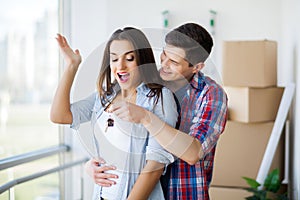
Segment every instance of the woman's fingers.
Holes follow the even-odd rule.
[[[78,68],[78,67],[81,62],[81,57],[80,53],[78,49],[74,50],[70,47],[68,43],[66,38],[62,35],[58,33],[56,39],[57,41],[63,56],[67,65],[73,64],[71,65],[76,67],[74,68]]]
[[[78,49],[76,49],[75,52],[75,54],[80,55],[80,53]]]
[[[57,41],[60,47],[63,48],[63,45],[62,36],[59,34],[58,33],[56,38],[55,38]]]
[[[68,43],[65,37],[63,36],[62,35],[62,39],[64,47],[69,47]]]

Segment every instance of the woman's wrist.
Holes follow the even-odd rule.
[[[67,63],[69,64],[66,64],[66,71],[67,69],[69,73],[76,74],[78,70],[79,66],[79,65],[71,63]]]

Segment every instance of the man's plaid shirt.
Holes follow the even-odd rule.
[[[179,130],[180,130],[194,137],[200,141],[205,156],[194,165],[190,165],[178,158],[171,166],[169,189],[169,199],[176,200],[183,200],[187,199],[196,200],[209,200],[209,195],[208,191],[212,176],[215,150],[218,139],[225,127],[227,116],[227,96],[223,89],[213,80],[200,72],[195,75],[186,89],[186,93],[180,103],[181,107],[180,116],[180,123]]]

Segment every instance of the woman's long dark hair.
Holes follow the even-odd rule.
[[[116,30],[112,35],[108,41],[105,48],[103,58],[102,64],[98,78],[97,85],[98,91],[103,105],[109,101],[108,97],[114,93],[113,89],[116,84],[118,84],[116,81],[112,82],[110,64],[110,49],[111,43],[115,40],[124,40],[128,41],[133,45],[137,63],[140,72],[141,80],[149,87],[150,91],[147,95],[149,97],[156,97],[155,102],[156,104],[162,92],[163,82],[161,78],[157,69],[153,52],[150,44],[143,32],[135,28],[128,27]]]

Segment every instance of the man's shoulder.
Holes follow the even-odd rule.
[[[204,73],[199,72],[197,75],[196,73],[191,83],[195,88],[201,90],[201,91],[206,90],[211,90],[213,91],[218,90],[223,93],[225,93],[224,89],[223,88],[219,83],[209,76],[202,74]]]
[[[227,104],[228,99],[225,91],[224,88],[213,79],[211,77],[200,74],[202,76],[194,77],[194,82],[195,83],[191,84],[193,89],[193,91],[192,92],[196,95],[193,95],[193,98],[195,98],[195,102],[202,104],[203,100],[205,99],[209,101],[212,100],[216,102],[223,102],[221,105]],[[197,79],[197,82],[195,82],[196,81]]]

